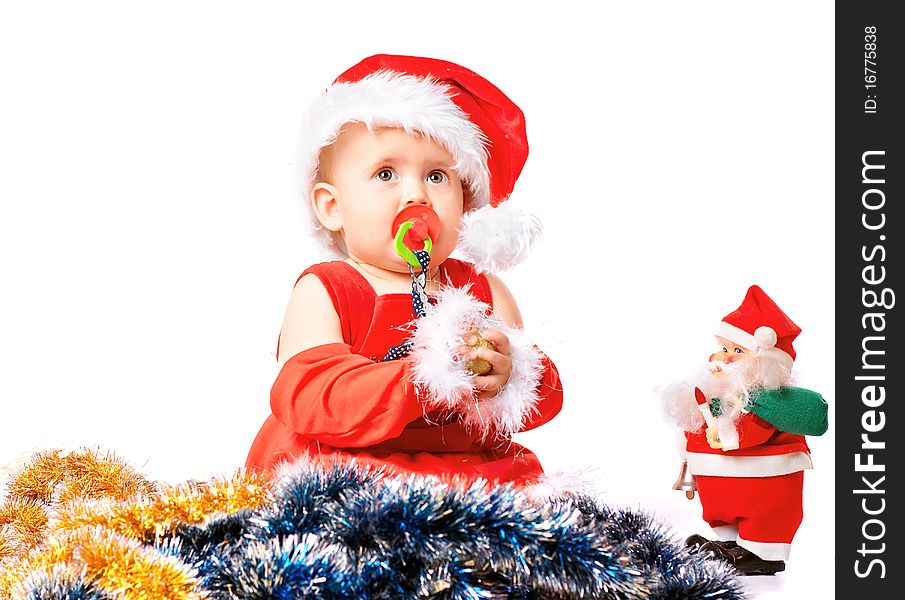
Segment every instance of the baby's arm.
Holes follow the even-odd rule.
[[[511,374],[511,350],[508,337],[502,331],[488,329],[476,332],[483,338],[492,344],[494,348],[476,347],[477,337],[474,333],[467,333],[463,338],[466,346],[460,347],[459,351],[466,360],[479,358],[488,362],[492,368],[488,374],[473,376],[473,384],[476,396],[480,401],[496,396],[509,381]],[[491,291],[494,316],[511,327],[523,328],[523,322],[519,309],[512,294],[499,277],[491,273],[484,273]]]
[[[513,327],[523,328],[523,323],[522,316],[512,293],[499,277],[494,274],[487,272],[485,276],[489,284],[492,296],[493,304],[493,311],[496,316],[509,325]]]
[[[535,405],[536,411],[532,411],[526,419],[521,429],[522,431],[532,429],[541,425],[552,419],[561,410],[563,398],[562,389],[557,368],[547,355],[543,355],[542,360],[543,368],[542,377],[538,387],[538,400]],[[511,327],[523,328],[522,316],[516,301],[511,292],[499,277],[491,273],[484,273],[492,293],[494,315]],[[480,349],[477,354],[492,364],[495,364],[490,349]],[[508,382],[508,371],[504,381],[490,381],[488,387],[498,384],[497,391]],[[485,383],[486,376],[476,376],[475,381],[478,388]],[[488,333],[491,337],[486,336],[490,341],[494,341],[493,334]],[[506,336],[501,332],[493,332],[501,336]]]
[[[313,274],[307,274],[298,281],[291,294],[282,325],[278,353],[280,368],[290,358],[300,352],[319,345],[331,343],[343,343],[340,321],[329,295],[317,276]]]
[[[361,447],[375,444],[398,436],[406,425],[423,414],[423,407],[406,375],[409,367],[407,361],[374,362],[353,352],[350,346],[344,342],[340,322],[328,293],[316,275],[310,274],[300,278],[291,295],[282,326],[278,354],[281,369],[271,390],[271,409],[276,419],[295,432],[337,447]]]

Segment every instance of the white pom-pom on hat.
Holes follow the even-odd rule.
[[[774,329],[767,326],[759,326],[754,333],[754,338],[760,350],[767,350],[773,348],[776,344],[778,338]]]
[[[468,212],[462,218],[457,250],[466,259],[473,262],[478,272],[489,271],[505,271],[524,261],[542,234],[542,224],[538,217],[506,202],[495,207],[489,206]]]

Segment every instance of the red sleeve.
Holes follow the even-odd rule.
[[[536,411],[532,411],[520,431],[525,431],[533,429],[551,420],[560,412],[563,402],[563,391],[557,368],[551,359],[544,354],[542,361],[544,366],[543,375],[537,389],[538,393],[538,399],[535,405]]]
[[[284,364],[271,389],[271,409],[276,419],[296,433],[339,447],[366,447],[399,436],[406,425],[423,415],[423,408],[408,378],[409,360],[376,362],[352,352],[350,345],[339,343],[330,343],[306,350],[292,357]]]
[[[777,429],[764,420],[752,413],[748,413],[741,416],[736,424],[739,440],[739,448],[747,448],[760,445],[764,443],[776,433]]]

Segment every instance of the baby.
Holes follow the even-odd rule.
[[[281,369],[271,391],[271,412],[251,447],[246,466],[260,472],[303,456],[331,460],[355,457],[359,462],[384,466],[392,473],[414,472],[529,484],[544,473],[534,453],[511,441],[512,434],[536,427],[552,419],[562,407],[562,391],[555,365],[525,338],[519,307],[507,287],[487,269],[505,269],[522,259],[539,228],[534,220],[508,208],[507,199],[528,155],[523,113],[508,97],[481,76],[451,62],[415,57],[381,55],[368,58],[342,74],[311,108],[303,134],[302,163],[304,194],[316,236],[340,259],[310,266],[296,281],[282,325],[277,354]],[[449,258],[455,249],[472,261]]]

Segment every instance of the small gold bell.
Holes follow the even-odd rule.
[[[685,491],[686,496],[689,500],[694,499],[697,488],[695,482],[694,475],[688,471],[687,462],[683,461],[681,465],[680,473],[675,483],[673,485],[671,489]]]

